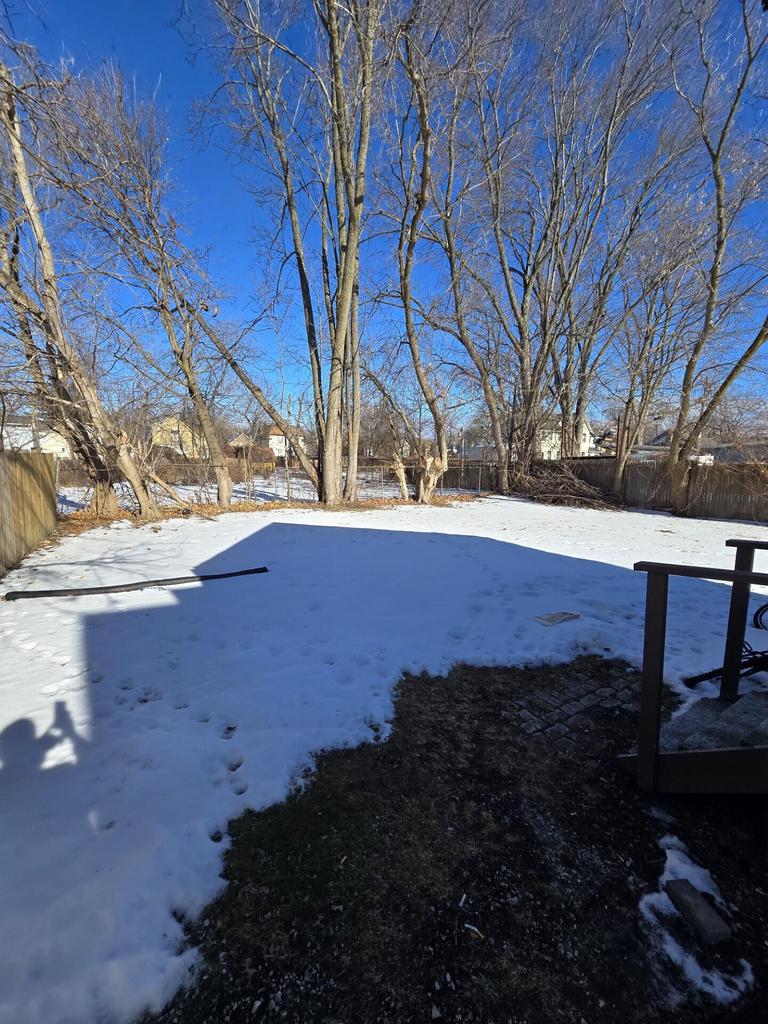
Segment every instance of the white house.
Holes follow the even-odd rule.
[[[276,458],[285,458],[291,444],[278,426],[272,426],[269,431],[268,438],[268,446],[272,451]],[[306,452],[305,438],[299,427],[294,427],[294,444]]]
[[[3,429],[3,442],[5,450],[28,451],[38,450],[44,453],[53,455],[57,459],[70,459],[72,455],[70,446],[65,437],[49,424],[41,420],[26,416],[21,416],[7,420]]]
[[[552,418],[544,421],[537,430],[535,454],[537,459],[548,460],[561,459],[562,449],[562,431],[561,420]],[[582,429],[581,436],[577,438],[576,456],[581,457],[589,456],[592,452],[595,440],[595,435],[589,424],[585,422]]]

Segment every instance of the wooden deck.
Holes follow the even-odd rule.
[[[720,699],[730,703],[738,698],[741,658],[746,628],[751,585],[768,585],[768,574],[753,572],[755,550],[768,550],[768,542],[752,540],[728,540],[727,545],[736,549],[736,561],[734,570],[724,570],[707,567],[645,562],[637,562],[633,569],[647,573],[644,649],[637,753],[618,758],[620,768],[636,776],[641,787],[649,791],[676,793],[768,793],[768,746],[746,746],[668,751],[660,749],[661,716],[669,577],[676,576],[731,582],[731,600],[721,678]]]

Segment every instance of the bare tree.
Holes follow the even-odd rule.
[[[260,0],[215,0],[225,31],[222,70],[228,89],[230,118],[249,152],[258,151],[262,167],[272,178],[279,207],[277,238],[285,247],[279,260],[293,264],[298,281],[312,384],[319,465],[315,476],[321,501],[335,505],[345,496],[342,482],[345,396],[349,404],[347,447],[354,465],[358,435],[359,383],[358,297],[360,251],[365,204],[373,106],[375,51],[383,10],[382,0],[362,0],[344,8],[335,0],[317,0],[310,9],[315,45],[300,53],[289,44],[291,24],[304,14],[287,5],[278,18]],[[308,247],[309,239],[319,231],[320,287],[315,288]],[[321,355],[321,323],[328,346],[327,361]],[[345,497],[353,497],[354,485],[349,485]],[[274,419],[272,411],[262,402],[263,409]]]
[[[764,309],[768,295],[768,266],[764,259],[764,243],[756,233],[752,215],[757,203],[765,200],[768,169],[765,159],[767,136],[750,111],[752,100],[764,92],[768,62],[768,17],[759,10],[758,0],[739,0],[738,13],[710,0],[698,0],[690,5],[680,4],[678,30],[671,56],[676,94],[697,132],[699,145],[692,165],[690,214],[701,227],[699,243],[690,254],[691,266],[702,287],[699,327],[685,359],[680,385],[678,415],[671,435],[668,467],[673,506],[677,512],[686,512],[689,463],[703,432],[736,380],[746,371],[768,340],[768,315]]]
[[[387,403],[392,417],[394,437],[396,421],[404,429],[410,449],[417,454],[419,473],[416,490],[417,500],[423,504],[431,501],[436,485],[448,464],[448,451],[443,399],[429,366],[424,363],[422,348],[422,332],[432,330],[414,294],[413,276],[425,213],[430,202],[432,166],[432,133],[429,86],[425,74],[428,64],[424,25],[419,23],[415,15],[402,22],[396,41],[398,64],[403,76],[395,74],[390,93],[403,108],[395,116],[389,141],[391,160],[380,178],[382,195],[387,207],[386,216],[394,234],[397,281],[392,297],[397,300],[402,317],[404,337],[421,397],[431,419],[435,442],[427,447],[403,405],[395,400],[393,387],[386,384],[382,375],[369,374]]]
[[[633,260],[635,275],[625,266],[622,278],[621,324],[612,341],[612,355],[601,368],[605,391],[613,398],[617,421],[613,489],[618,495],[623,493],[625,470],[633,448],[642,438],[651,415],[665,392],[674,393],[674,375],[684,354],[694,323],[696,305],[689,292],[686,268],[681,261],[684,252],[679,245],[674,249],[657,251],[657,236],[646,247],[638,249]],[[676,246],[671,230],[667,235],[671,246]]]
[[[24,53],[24,69],[31,77],[23,89],[17,86],[11,68],[0,63],[0,126],[14,186],[5,195],[14,195],[5,212],[5,243],[0,271],[0,286],[16,315],[19,334],[35,383],[50,410],[60,409],[55,419],[83,456],[97,491],[97,504],[112,506],[111,485],[117,474],[127,479],[136,496],[141,516],[148,519],[157,515],[156,503],[128,445],[126,435],[111,420],[69,330],[62,301],[61,283],[39,195],[51,182],[40,146],[35,144],[59,114],[57,85],[49,83],[45,70],[38,66],[32,53]],[[27,115],[26,131],[21,111]]]
[[[127,308],[138,307],[144,329],[161,328],[200,428],[216,481],[219,506],[229,506],[233,486],[215,422],[201,387],[198,352],[200,331],[192,312],[198,307],[207,312],[216,299],[201,269],[201,258],[181,242],[179,225],[170,209],[170,190],[165,157],[166,128],[153,102],[139,100],[115,67],[106,67],[96,78],[72,81],[67,94],[67,111],[58,126],[61,151],[69,156],[68,186],[73,190],[83,212],[85,230],[100,232],[110,264],[109,276],[118,295],[124,295]],[[125,334],[130,321],[125,315],[111,322]],[[145,358],[156,364],[141,345]]]

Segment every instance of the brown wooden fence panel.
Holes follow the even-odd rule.
[[[671,497],[666,468],[663,463],[649,461],[647,462],[630,462],[626,468],[622,499],[628,506],[655,509],[667,509],[671,507]]]
[[[691,515],[730,519],[740,519],[759,522],[768,521],[768,466],[761,463],[717,463],[711,466],[693,466],[689,486],[689,506]]]
[[[54,461],[52,456],[36,452],[0,452],[0,577],[4,574],[51,533],[56,524],[56,510],[57,498]]]
[[[695,517],[768,522],[768,465],[761,463],[716,463],[710,466],[695,464],[691,467],[688,490],[689,514]],[[626,468],[622,499],[627,506],[662,510],[671,508],[671,497],[665,463],[661,461],[629,462]],[[585,458],[568,460],[563,464],[581,479],[607,493],[613,489],[614,460],[609,458]]]
[[[545,461],[536,464],[545,469],[548,465],[553,466],[563,465],[583,481],[607,493],[613,490],[614,464],[614,458],[598,457],[589,457],[568,459],[561,462],[549,463]]]

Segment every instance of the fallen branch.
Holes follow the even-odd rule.
[[[148,475],[149,479],[163,490],[176,502],[180,505],[184,505],[187,504],[170,485],[155,473],[149,470]]]

